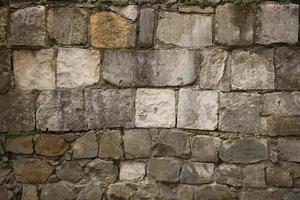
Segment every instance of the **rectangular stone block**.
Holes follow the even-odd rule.
[[[120,180],[125,181],[132,181],[137,182],[142,180],[146,174],[146,164],[142,162],[137,162],[128,161],[124,162],[121,162],[120,167]]]
[[[208,163],[190,162],[188,161],[183,164],[183,165],[180,177],[180,182],[186,184],[200,184],[213,182],[212,181],[215,169],[215,167],[213,163]]]
[[[180,173],[181,163],[179,160],[172,158],[154,158],[150,159],[147,167],[147,171],[150,176],[161,182],[174,183],[178,182]]]
[[[240,166],[231,164],[220,164],[216,170],[214,178],[217,183],[229,185],[237,187],[241,187],[243,183],[243,174],[242,169]]]
[[[292,187],[293,185],[293,181],[289,171],[284,168],[282,168],[275,166],[270,167],[266,168],[266,180],[268,185],[276,187]]]
[[[9,51],[5,50],[0,50],[0,94],[4,94],[7,93],[11,86],[11,82],[12,78],[11,79],[12,74],[11,69],[11,55]]]
[[[5,45],[7,41],[7,33],[8,17],[8,13],[7,8],[0,8],[0,46]]]
[[[278,139],[278,146],[280,159],[285,161],[294,162],[300,162],[300,153],[299,155],[300,149],[300,140],[292,139]]]
[[[173,12],[161,12],[159,18],[158,25],[156,35],[158,41],[158,45],[161,46],[170,44],[183,47],[198,48],[206,46],[212,46],[212,16],[210,16],[195,14],[186,15]]]
[[[246,187],[253,187],[262,188],[266,187],[265,174],[265,166],[262,164],[255,164],[253,165],[249,165],[243,168],[243,186]]]
[[[122,140],[121,131],[119,130],[108,130],[99,135],[99,157],[101,158],[105,158],[110,159],[108,158],[115,159],[119,159],[123,158],[123,151]]]
[[[216,137],[204,136],[196,136],[191,139],[191,151],[192,159],[195,160],[203,162],[212,162],[217,163],[218,161],[218,155],[222,140]]]
[[[154,37],[155,23],[155,10],[151,8],[145,8],[140,10],[139,25],[139,29],[138,42],[139,46],[147,48],[152,46],[153,44]]]

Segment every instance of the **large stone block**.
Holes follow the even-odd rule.
[[[212,46],[212,16],[199,15],[195,14],[186,15],[173,12],[162,12],[159,19],[158,24],[156,35],[157,38],[160,43],[159,45],[167,44],[171,44],[183,47],[199,48],[205,46]]]
[[[155,26],[155,10],[151,8],[145,8],[140,10],[139,23],[139,29],[138,42],[139,46],[147,48],[147,47],[151,47],[153,45]]]
[[[257,20],[256,24],[258,25],[256,29],[256,42],[260,44],[283,43],[288,43],[293,44],[298,41],[299,15],[299,6],[295,4],[283,4],[268,2],[259,5],[257,16]]]
[[[300,162],[300,153],[299,155],[300,149],[300,141],[298,140],[283,139],[279,139],[278,142],[279,155],[282,160],[290,161],[291,162]]]
[[[216,170],[215,175],[215,180],[216,182],[221,184],[234,186],[237,187],[241,187],[243,184],[243,174],[242,169],[240,166],[229,164],[220,164]]]
[[[5,147],[5,151],[8,152],[17,153],[28,154],[32,154],[33,152],[33,136],[20,136],[18,137],[10,137],[6,139]]]
[[[274,136],[299,136],[300,134],[300,117],[295,116],[291,117],[271,116],[267,117],[261,117],[260,122],[261,130],[261,134],[265,135]]]
[[[11,82],[11,74],[12,76],[11,67],[11,56],[9,51],[4,50],[0,50],[0,94],[4,94],[7,93],[10,88]]]
[[[185,162],[182,168],[182,171],[180,177],[180,182],[186,184],[197,184],[210,183],[212,180],[214,172],[215,166],[214,168],[214,164],[210,163],[206,163],[190,162]]]
[[[0,46],[5,45],[7,41],[7,34],[8,18],[8,12],[7,8],[0,8]]]
[[[40,90],[55,89],[55,72],[53,58],[54,60],[54,51],[51,49],[44,49],[42,50],[17,50],[13,52],[13,56],[14,74],[16,86],[21,89],[26,90],[31,90],[35,89]]]
[[[99,157],[102,158],[120,159],[123,158],[123,151],[122,140],[121,131],[119,130],[108,130],[106,131],[100,135],[99,140]]]
[[[135,106],[136,110],[135,121],[135,125],[138,127],[175,127],[175,93],[173,90],[165,89],[138,89],[136,93],[136,101]]]
[[[179,92],[178,115],[177,118],[177,127],[180,128],[194,129],[213,130],[217,128],[218,118],[217,114],[218,108],[218,91],[198,91],[190,89],[181,89]]]
[[[137,162],[128,161],[124,162],[121,162],[120,167],[120,172],[119,179],[122,181],[141,181],[144,177],[146,174],[146,164],[142,162]]]
[[[70,88],[83,87],[91,85],[98,83],[100,76],[100,55],[99,51],[86,49],[72,48],[58,48],[57,65],[57,86],[63,88]]]
[[[10,31],[8,35],[9,37],[9,44],[13,45],[44,46],[46,41],[46,34],[45,11],[45,7],[41,6],[37,6],[35,7],[29,7],[18,10],[10,14]]]
[[[129,128],[134,126],[134,91],[130,89],[124,90],[120,89],[109,89],[105,90],[99,89],[89,89],[85,91],[85,96],[86,110],[85,114],[87,122],[88,128],[91,129],[112,128],[119,127],[124,127]]]
[[[148,174],[153,177],[157,180],[163,182],[171,183],[175,183],[178,182],[180,173],[181,164],[179,160],[172,158],[153,158],[149,160],[148,167]]]
[[[97,156],[98,154],[98,144],[96,136],[97,135],[93,132],[95,131],[91,131],[86,133],[76,140],[72,145],[73,154],[74,158],[78,159],[87,158],[93,158]]]
[[[254,49],[256,50],[247,51],[239,50],[233,51],[229,61],[229,65],[231,69],[231,89],[235,90],[268,89],[274,89],[274,81],[275,77],[274,72],[273,58],[274,50],[272,49]]]
[[[41,134],[38,138],[35,143],[35,150],[36,154],[40,155],[49,156],[62,156],[69,147],[69,145],[67,144],[62,136],[51,134]]]
[[[36,121],[37,125],[36,125],[38,130],[47,131],[70,131],[70,130],[74,131],[85,130],[86,128],[84,117],[84,113],[83,92],[81,91],[73,91],[75,90],[65,91],[61,90],[55,91],[42,91],[39,95],[37,99]]]
[[[216,137],[204,136],[196,136],[191,139],[191,146],[192,158],[195,160],[203,162],[218,162],[218,154],[221,144],[222,140]]]
[[[223,131],[237,132],[244,133],[257,133],[259,130],[259,115],[261,110],[260,105],[260,94],[239,93],[221,93],[220,96],[219,124],[219,129]]]

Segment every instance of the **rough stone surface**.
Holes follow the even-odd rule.
[[[147,48],[147,47],[151,47],[153,44],[154,35],[155,25],[155,10],[151,8],[144,8],[140,10],[139,25],[139,30],[138,41],[139,46]]]
[[[257,164],[253,165],[245,166],[243,169],[243,178],[244,186],[247,187],[256,187],[261,188],[266,187],[265,174],[265,169],[264,165],[260,164]]]
[[[38,200],[38,195],[37,191],[36,186],[32,185],[24,184],[22,188],[22,199],[20,200]]]
[[[218,162],[218,154],[221,144],[221,139],[217,138],[218,137],[202,136],[196,136],[191,139],[191,152],[192,158],[198,161],[205,162]]]
[[[135,42],[136,34],[136,25],[132,22],[123,18],[112,12],[103,11],[97,12],[90,16],[90,23],[91,43],[93,47],[100,48],[118,48],[129,47],[134,46]]]
[[[285,195],[283,199],[284,200],[296,200],[300,198],[300,192],[298,192],[294,191],[296,192],[291,192]]]
[[[96,135],[94,132],[95,131],[91,131],[86,133],[75,141],[72,145],[73,154],[74,158],[79,158],[77,159],[86,158],[92,158],[97,156],[98,154],[98,145]]]
[[[100,135],[99,144],[99,157],[102,158],[106,158],[119,159],[123,158],[123,151],[122,142],[121,131],[117,130],[109,130]]]
[[[69,145],[65,142],[63,137],[58,135],[48,134],[41,134],[38,138],[35,144],[35,152],[40,155],[49,156],[60,156],[64,154],[65,152],[69,147]]]
[[[240,196],[240,200],[253,200],[251,199],[260,200],[281,200],[281,197],[282,195],[280,191],[277,190],[279,189],[273,188],[269,188],[271,189],[263,190],[252,190],[241,192]]]
[[[212,46],[212,16],[198,15],[197,14],[185,15],[177,13],[169,12],[162,12],[159,19],[158,24],[156,36],[158,40],[162,43],[167,44],[171,44],[183,47],[199,48],[205,46]]]
[[[142,162],[135,162],[128,161],[124,162],[121,162],[120,167],[120,172],[119,179],[122,181],[139,181],[143,179],[146,174],[146,164]]]
[[[175,183],[179,180],[180,170],[181,164],[179,160],[171,158],[153,158],[149,160],[148,167],[148,174],[153,177],[157,180],[163,182]]]
[[[134,195],[135,191],[134,187],[133,187],[129,184],[125,182],[126,183],[117,183],[111,184],[108,188],[107,194],[108,198],[108,200],[113,200],[117,199],[128,200]]]
[[[181,174],[180,177],[180,181],[181,183],[190,184],[199,184],[208,183],[212,181],[212,179],[214,172],[214,168],[215,170],[214,164],[210,163],[206,163],[190,162],[185,162],[182,168]]]
[[[12,76],[11,67],[11,56],[9,51],[4,50],[0,50],[0,94],[4,94],[8,92],[10,88],[11,82],[11,74]],[[0,17],[1,15],[1,10],[0,12]],[[0,20],[1,22],[1,18]]]
[[[56,172],[57,176],[62,179],[70,182],[75,183],[79,181],[82,177],[83,176],[82,171],[82,170],[79,164],[78,164],[74,161],[65,161]]]
[[[267,168],[266,169],[266,180],[268,184],[269,185],[277,187],[290,187],[293,185],[293,181],[291,176],[290,176],[289,172],[284,170],[284,169],[277,167],[269,167]]]
[[[110,6],[109,9],[116,12],[116,13],[133,21],[136,21],[138,14],[138,6],[136,5],[129,5],[122,7],[114,6]]]
[[[6,30],[8,25],[8,12],[7,8],[0,8],[0,46],[5,45],[7,41],[7,34]]]
[[[300,156],[299,152],[300,150],[300,141],[298,140],[280,139],[278,141],[279,156],[280,154],[281,159],[286,160],[292,162],[300,162]]]
[[[33,152],[33,136],[22,136],[18,137],[14,137],[8,138],[6,139],[5,150],[9,152],[15,153],[32,154]]]
[[[136,99],[135,110],[136,108],[135,125],[138,127],[175,127],[175,93],[173,90],[165,89],[138,89],[136,95]]]
[[[179,92],[178,115],[177,118],[177,127],[182,128],[192,129],[196,129],[213,130],[217,128],[218,118],[217,114],[218,108],[218,92],[214,91],[198,91],[190,89],[181,89]]]
[[[57,65],[57,86],[63,88],[72,88],[83,87],[95,84],[99,81],[100,73],[100,54],[98,51],[94,50],[75,48],[58,48]]]
[[[76,195],[72,189],[70,184],[66,182],[60,181],[62,182],[55,183],[43,189],[41,195],[40,199],[43,200],[55,200],[53,199],[61,200],[71,200],[75,198],[76,196]]]
[[[109,161],[103,160],[96,158],[98,159],[93,160],[87,164],[87,168],[85,172],[89,174],[91,180],[95,181],[99,181],[107,183],[111,183],[116,181],[118,177],[118,169],[116,165],[115,165],[113,161]]]
[[[231,191],[230,190],[227,186],[223,185],[215,184],[213,185],[211,185],[205,186],[196,190],[195,193],[195,199],[199,199],[199,200],[204,198],[204,200],[219,199],[220,199],[220,197],[224,199],[236,199],[237,197],[237,195]]]
[[[259,125],[260,103],[260,95],[256,94],[240,93],[220,93],[219,128],[220,130],[225,131],[245,133],[257,133],[259,130]]]
[[[124,127],[128,128],[133,127],[134,123],[134,91],[130,89],[109,89],[105,90],[99,89],[89,89],[85,91],[86,104],[85,106],[86,110],[85,114],[87,122],[88,129],[112,128],[117,127]]]
[[[242,186],[243,184],[243,175],[242,168],[236,165],[226,164],[222,164],[216,169],[215,176],[215,181],[221,184],[224,184],[234,186]]]
[[[104,195],[103,194],[104,191],[102,186],[100,182],[93,182],[89,184],[82,190],[81,191],[78,196],[78,200],[101,200]]]
[[[276,136],[294,136],[292,135],[298,136],[300,133],[300,117],[287,117],[275,116],[271,116],[269,117],[262,117],[261,120],[261,132],[263,135]]]
[[[268,159],[268,154],[267,141],[264,139],[239,139],[237,140],[230,140],[224,141],[220,150],[219,157],[224,161],[230,163],[253,163]]]

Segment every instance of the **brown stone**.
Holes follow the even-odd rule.
[[[99,142],[99,157],[102,158],[106,158],[119,159],[123,157],[123,149],[122,144],[121,131],[117,130],[109,130],[101,134]]]
[[[31,154],[33,153],[33,149],[32,136],[22,136],[18,137],[11,137],[7,138],[6,142],[5,149],[7,152],[20,153],[27,154]]]
[[[20,200],[38,200],[38,195],[37,191],[36,186],[32,185],[24,184],[22,188],[22,199]]]
[[[290,175],[290,174],[286,169],[278,167],[268,167],[266,170],[266,176],[267,184],[271,186],[280,187],[290,187],[293,185],[293,181],[291,176]]]
[[[0,46],[7,44],[6,43],[6,35],[7,23],[8,19],[7,21],[8,13],[7,8],[0,8]]]
[[[82,177],[82,170],[79,164],[78,164],[74,161],[65,161],[60,167],[57,171],[56,173],[58,177],[64,180],[74,183],[78,182]]]
[[[68,149],[69,145],[65,142],[63,137],[58,135],[45,134],[41,134],[38,139],[35,146],[35,150],[37,154],[47,156],[60,156],[64,154],[67,149]]]
[[[98,154],[98,145],[95,132],[93,131],[89,131],[91,132],[88,132],[76,140],[72,145],[73,154],[74,158],[78,159],[85,158],[92,158],[97,156]]]
[[[300,134],[300,117],[286,117],[274,116],[271,116],[267,117],[263,117],[259,120],[261,120],[261,132],[263,135],[276,136],[299,136]]]
[[[11,78],[11,56],[9,51],[5,50],[0,50],[0,94],[4,94],[7,93],[10,88]],[[1,30],[0,31],[0,38],[1,36]],[[0,17],[1,15],[1,9],[0,11]],[[0,39],[1,41],[1,37]],[[1,26],[0,28],[1,29]]]

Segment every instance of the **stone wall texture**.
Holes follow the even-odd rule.
[[[0,0],[0,200],[300,200],[300,81],[299,0],[165,0]]]

